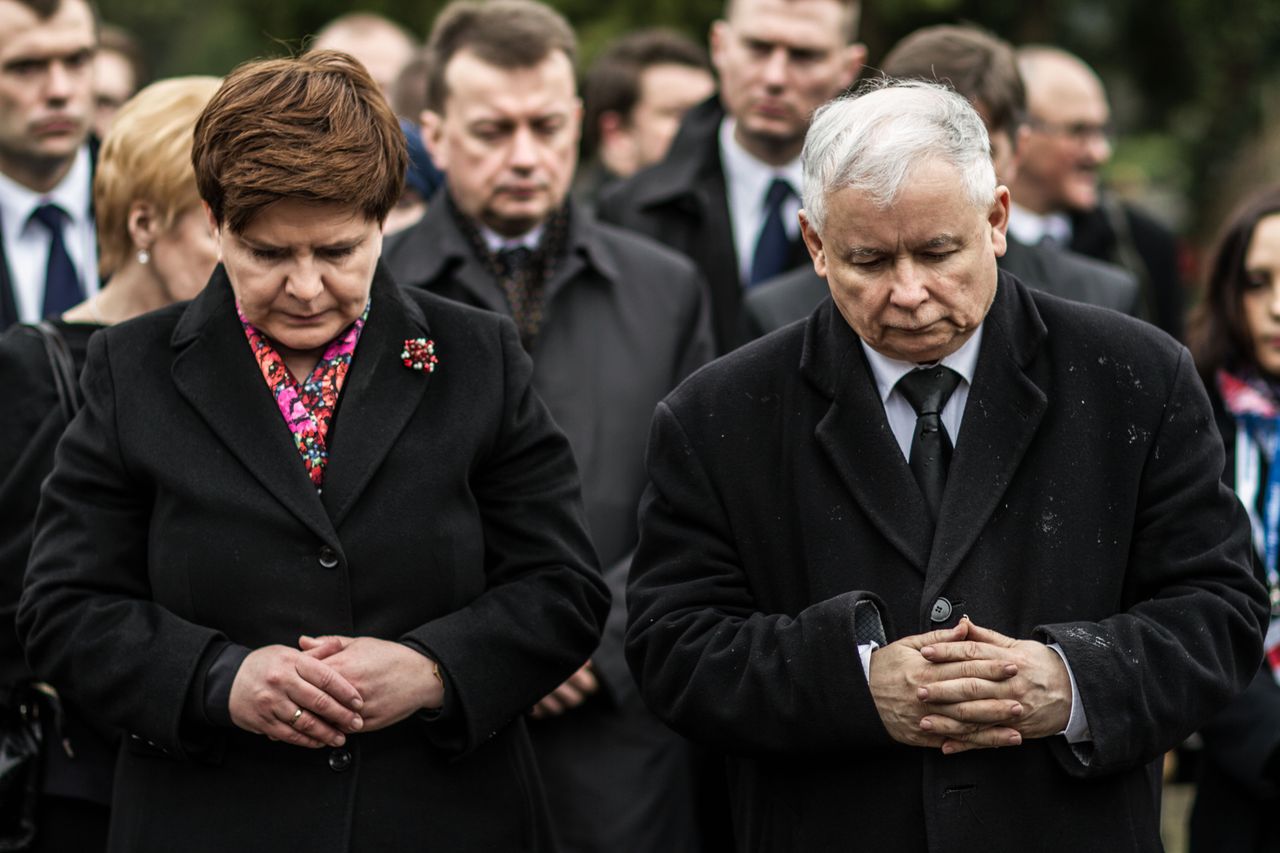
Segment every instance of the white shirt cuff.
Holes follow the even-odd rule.
[[[867,644],[859,644],[857,648],[865,679],[869,682],[870,661],[872,652],[879,647],[878,643],[872,642]]]
[[[1047,645],[1059,656],[1067,670],[1071,687],[1071,711],[1066,728],[1057,734],[1065,736],[1068,743],[1074,744],[1091,742],[1091,735],[1087,719],[1080,698],[1075,678],[1070,665],[1063,650],[1059,644],[1051,643]]]

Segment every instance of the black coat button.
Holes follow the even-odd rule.
[[[934,603],[930,615],[930,619],[936,623],[942,623],[947,621],[951,616],[953,609],[952,603],[946,597],[939,597]]]
[[[336,749],[331,752],[328,757],[328,764],[332,771],[337,772],[344,772],[349,769],[352,762],[352,755],[347,749]]]
[[[333,569],[338,566],[339,560],[337,552],[329,546],[325,545],[320,549],[318,559],[320,566],[326,569]]]

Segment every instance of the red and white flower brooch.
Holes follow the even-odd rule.
[[[403,349],[401,353],[401,359],[404,366],[416,371],[431,373],[435,371],[438,361],[434,348],[434,341],[420,337],[405,340]]]

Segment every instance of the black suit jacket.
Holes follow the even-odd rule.
[[[744,347],[698,372],[663,403],[655,417],[639,547],[629,587],[628,655],[650,706],[680,731],[733,752],[730,773],[739,849],[766,851],[845,850],[851,841],[876,851],[1071,851],[1103,839],[1108,850],[1159,850],[1159,759],[1253,677],[1259,658],[1266,597],[1248,567],[1248,527],[1242,508],[1218,479],[1223,458],[1206,397],[1185,350],[1146,323],[1031,291],[1001,272],[951,466],[936,535],[931,540],[925,504],[889,426],[858,338],[829,302],[809,319]],[[1072,668],[1094,740],[1082,754],[1057,737],[951,756],[890,741],[869,693],[856,650],[854,613],[875,606],[891,640],[956,623],[962,613],[1009,636],[1060,642]],[[930,617],[942,597],[953,606],[943,623]]]
[[[1046,246],[1028,246],[1007,236],[1007,252],[997,260],[998,266],[1034,288],[1067,299],[1113,309],[1134,316],[1139,315],[1139,293],[1137,280],[1122,268],[1069,251]],[[750,337],[755,338],[807,316],[829,293],[828,284],[809,267],[800,267],[749,290],[744,301],[745,324]]]
[[[596,212],[600,218],[651,237],[692,259],[704,277],[709,288],[717,352],[727,352],[746,339],[741,310],[743,290],[727,200],[726,179],[720,157],[718,132],[725,113],[716,94],[687,113],[665,159],[603,192]],[[808,253],[800,239],[793,244],[789,268],[808,263]]]
[[[1082,254],[1126,267],[1140,282],[1140,315],[1175,337],[1181,337],[1186,306],[1185,294],[1180,273],[1177,241],[1174,234],[1162,224],[1133,206],[1104,195],[1101,204],[1093,210],[1073,213],[1071,249]]]
[[[689,260],[638,235],[596,222],[576,204],[571,211],[567,256],[546,285],[542,327],[533,348],[533,386],[569,440],[579,467],[590,530],[614,599],[604,634],[591,659],[603,689],[593,699],[564,715],[531,723],[534,745],[549,784],[554,815],[569,849],[685,850],[692,836],[685,745],[645,709],[623,657],[624,586],[638,536],[636,510],[647,479],[642,458],[653,408],[673,387],[713,356],[704,287]],[[437,196],[420,222],[388,241],[383,259],[400,283],[504,315],[510,311],[500,285],[480,262],[456,224],[443,195]]]
[[[607,602],[584,526],[570,447],[530,388],[530,364],[509,321],[422,293],[402,293],[380,268],[374,283],[371,309],[333,421],[323,494],[314,488],[244,337],[222,267],[198,298],[111,328],[93,338],[83,381],[87,403],[58,446],[54,470],[45,486],[18,624],[33,671],[56,684],[66,684],[105,720],[133,734],[119,758],[110,849],[134,851],[266,849],[332,851],[398,850],[425,838],[445,849],[550,849],[550,831],[522,713],[576,668],[595,645]],[[193,706],[211,658],[224,643],[294,645],[301,633],[367,636],[410,642],[438,659],[446,681],[446,721],[433,723],[414,717],[379,731],[353,735],[342,750],[308,751],[208,723]],[[431,337],[441,363],[433,374],[411,371],[400,363],[405,340]]]

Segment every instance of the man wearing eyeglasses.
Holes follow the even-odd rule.
[[[1092,69],[1077,57],[1052,46],[1029,46],[1018,50],[1018,64],[1027,90],[1028,114],[1019,136],[1020,163],[1016,178],[1010,184],[1013,200],[1009,231],[1018,241],[1034,245],[1046,241],[1125,267],[1139,279],[1142,292],[1141,315],[1178,338],[1182,332],[1183,290],[1179,280],[1175,237],[1167,226],[1100,190],[1100,171],[1113,155],[1110,111],[1102,82]]]

